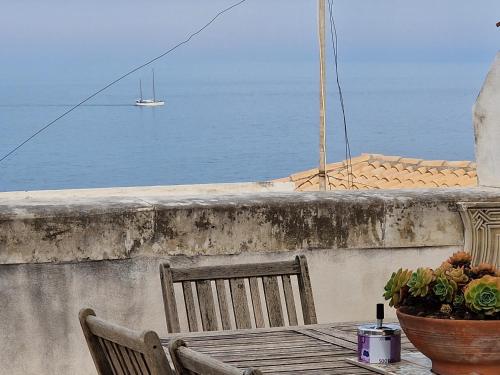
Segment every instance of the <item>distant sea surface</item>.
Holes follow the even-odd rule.
[[[315,62],[268,63],[264,62],[178,63],[173,62],[155,65],[157,97],[166,101],[165,107],[141,108],[132,105],[138,96],[138,83],[141,78],[145,98],[151,95],[151,70],[147,68],[119,83],[52,126],[0,164],[0,191],[205,183],[249,181],[262,181],[282,177],[317,166],[318,157],[318,68]],[[474,149],[471,110],[490,63],[356,63],[342,62],[341,81],[343,86],[352,156],[367,152],[429,159],[474,160]],[[0,71],[0,155],[4,154],[70,107],[125,71],[125,65],[106,69],[59,65],[40,67],[32,61],[33,69],[9,67]],[[328,114],[327,137],[328,163],[345,159],[344,134],[331,66],[328,73]]]

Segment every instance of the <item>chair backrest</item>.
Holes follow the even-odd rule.
[[[248,368],[244,370],[239,369],[207,355],[188,348],[183,340],[179,338],[170,342],[169,347],[170,354],[175,370],[178,375],[191,375],[195,374],[204,375],[262,375],[261,371],[252,368]]]
[[[105,321],[96,317],[93,309],[82,309],[79,314],[80,324],[99,375],[169,375],[173,374],[157,334],[152,331],[137,332]]]
[[[289,326],[298,325],[297,315],[292,284],[292,276],[296,276],[299,290],[304,324],[316,324],[317,320],[306,257],[302,255],[297,257],[292,261],[200,267],[192,268],[171,268],[168,263],[160,264],[160,273],[168,332],[173,333],[181,332],[174,287],[174,283],[181,283],[186,311],[189,331],[195,332],[200,330],[196,313],[195,302],[195,297],[191,283],[195,283],[199,313],[203,331],[238,329],[252,328],[252,320],[256,328],[263,328],[266,324],[261,299],[259,284],[261,283],[267,312],[267,320],[270,327],[286,326],[279,286],[280,279],[283,293]],[[250,311],[247,294],[250,296],[253,315]],[[226,279],[229,287],[230,302],[226,290]],[[215,287],[217,300],[214,299],[213,287]],[[247,283],[249,287],[249,293],[247,293]],[[234,328],[231,317],[234,321]],[[220,316],[220,325],[218,320]]]

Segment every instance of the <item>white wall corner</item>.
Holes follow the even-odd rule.
[[[475,138],[475,150],[477,166],[478,182],[480,186],[494,187],[500,188],[500,52],[498,52],[487,76],[473,108],[473,119]]]

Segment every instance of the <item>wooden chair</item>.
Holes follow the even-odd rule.
[[[175,370],[178,375],[191,375],[195,374],[204,375],[262,375],[261,371],[251,368],[241,370],[202,353],[193,350],[187,347],[185,343],[182,339],[175,339],[169,343],[169,350]]]
[[[168,263],[160,264],[160,273],[168,332],[173,333],[181,332],[174,288],[174,283],[182,283],[184,301],[186,308],[189,331],[194,332],[199,331],[192,282],[196,285],[197,298],[203,331],[223,330],[252,328],[252,321],[248,302],[245,278],[248,280],[249,289],[253,310],[253,320],[256,328],[265,327],[265,319],[262,307],[258,279],[262,279],[262,286],[267,312],[269,327],[285,326],[285,322],[278,283],[281,278],[282,287],[289,325],[298,325],[298,321],[292,287],[291,276],[297,276],[304,324],[316,324],[317,320],[306,258],[302,255],[291,261],[267,263],[229,265],[188,268],[171,268]],[[225,279],[228,281],[232,307],[230,307],[226,291]],[[217,296],[217,305],[214,297],[212,281],[214,282]],[[230,316],[231,309],[236,327],[232,327]],[[218,308],[221,324],[217,320],[216,308]]]
[[[96,368],[99,375],[172,375],[173,373],[159,339],[158,335],[152,331],[137,332],[105,321],[96,317],[93,309],[82,309],[79,314],[79,320]]]

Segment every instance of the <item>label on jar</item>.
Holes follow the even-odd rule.
[[[379,364],[396,362],[400,361],[400,336],[366,336],[360,335],[358,338],[358,359],[363,362],[374,364],[380,363]]]

